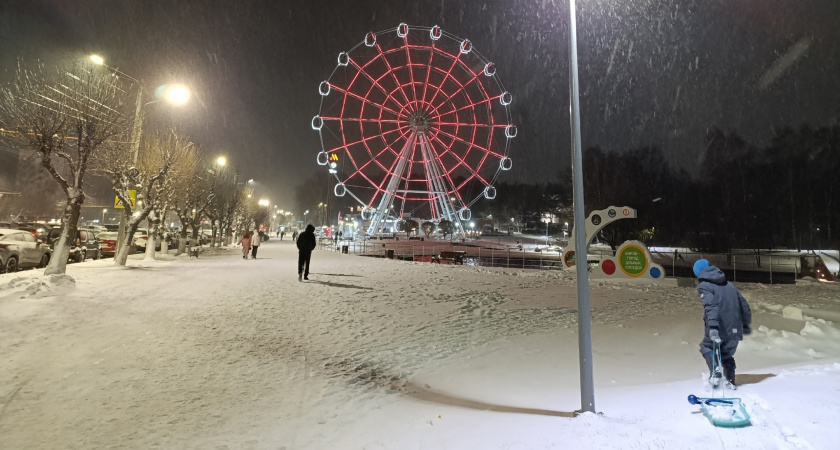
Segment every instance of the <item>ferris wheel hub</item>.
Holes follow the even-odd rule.
[[[430,121],[426,112],[424,111],[419,111],[411,114],[408,119],[407,124],[409,128],[416,132],[425,132],[430,125]]]

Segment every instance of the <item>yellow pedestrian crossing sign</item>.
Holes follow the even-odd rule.
[[[135,207],[136,203],[136,190],[129,190],[129,196],[131,204],[131,208],[133,209]],[[116,209],[124,209],[124,205],[122,201],[120,200],[119,196],[115,196],[115,200],[114,207]]]

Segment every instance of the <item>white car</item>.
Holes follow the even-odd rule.
[[[52,253],[48,245],[37,239],[29,231],[13,229],[0,228],[0,272],[11,273],[16,272],[19,268],[45,267],[49,261]]]

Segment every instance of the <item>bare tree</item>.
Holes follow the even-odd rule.
[[[84,181],[90,158],[104,147],[123,145],[130,131],[133,118],[131,111],[132,104],[130,96],[119,86],[116,78],[96,69],[89,63],[79,63],[50,72],[40,64],[31,70],[19,65],[14,82],[0,91],[0,114],[8,128],[14,130],[18,139],[38,154],[42,166],[61,188],[66,198],[62,219],[63,229],[56,248],[57,252],[46,267],[45,275],[65,273],[71,240],[77,235],[77,224],[85,198]]]
[[[193,213],[193,209],[198,207],[198,211],[202,210],[207,204],[198,204],[201,199],[207,197],[207,191],[205,181],[200,177],[204,174],[199,172],[200,150],[196,145],[183,159],[178,169],[172,172],[169,180],[172,188],[168,190],[167,203],[171,210],[175,212],[181,223],[180,238],[176,255],[182,254],[185,250],[187,226],[191,222],[189,218]]]
[[[125,207],[130,218],[127,223],[126,236],[115,257],[115,265],[125,265],[133,237],[141,222],[148,219],[150,226],[147,247],[147,258],[154,259],[155,238],[158,233],[159,216],[156,210],[161,210],[166,198],[166,191],[172,188],[171,175],[179,170],[182,164],[187,165],[194,151],[194,145],[185,138],[178,135],[172,129],[153,133],[143,141],[140,150],[138,163],[135,172],[127,176],[128,184],[135,183],[139,191],[136,209],[131,209],[130,201],[124,180],[127,179],[117,170],[111,172],[115,190]]]

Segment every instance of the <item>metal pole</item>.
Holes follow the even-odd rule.
[[[569,0],[570,14],[570,102],[571,130],[573,149],[573,203],[575,236],[578,309],[580,377],[581,389],[581,409],[585,412],[595,412],[591,328],[591,314],[589,300],[587,251],[585,231],[582,159],[580,123],[580,117],[577,48],[576,31],[576,0]]]

